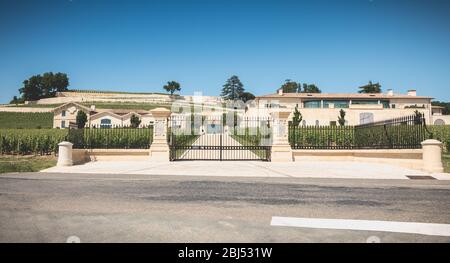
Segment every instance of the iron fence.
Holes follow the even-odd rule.
[[[68,133],[68,141],[72,142],[75,149],[149,149],[153,139],[153,126],[149,126],[146,128],[136,128],[117,126],[113,126],[110,128],[98,128],[70,129]]]
[[[428,138],[432,138],[433,134],[427,130],[424,114],[418,113],[417,114],[383,121],[354,126],[299,126],[289,125],[289,141],[293,149],[412,149],[421,148],[421,142]]]

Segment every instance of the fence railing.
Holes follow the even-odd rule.
[[[419,114],[356,126],[299,126],[289,125],[289,142],[293,149],[410,149],[421,148],[421,142],[428,138],[432,138],[432,133],[428,131],[425,121],[424,115],[420,114]]]
[[[290,125],[288,138],[292,148],[295,149],[354,149],[354,126],[298,126]]]
[[[68,135],[68,141],[72,142],[75,149],[149,149],[153,139],[153,125],[146,128],[135,128],[115,126],[111,128],[94,128],[74,129],[70,129]]]

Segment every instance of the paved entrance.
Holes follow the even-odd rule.
[[[251,151],[251,147],[247,147],[243,145],[237,141],[231,136],[227,134],[205,134],[198,137],[189,149],[186,150],[180,157],[181,160],[204,160],[208,159],[215,160],[259,160],[262,158],[255,153]],[[255,151],[260,150],[261,149],[255,149]]]
[[[221,117],[211,117],[197,116],[198,121],[190,116],[177,116],[170,118],[169,122],[170,132],[169,139],[170,151],[170,161],[191,160],[217,160],[222,161],[255,160],[270,161],[271,145],[271,120],[259,118],[245,119],[242,117],[233,119],[231,125],[226,125],[227,121]]]
[[[56,167],[45,170],[42,172],[68,173],[101,174],[137,174],[153,176],[160,175],[197,176],[249,177],[274,177],[297,178],[334,178],[357,179],[393,179],[412,180],[407,176],[420,175],[431,175],[422,171],[403,168],[391,165],[374,163],[335,161],[300,161],[288,163],[282,163],[249,161],[243,162],[239,161],[219,162],[206,161],[184,162],[162,162],[140,161],[99,161],[76,166],[66,167]],[[443,174],[432,174],[431,176],[439,180],[450,180],[450,174],[441,173]]]

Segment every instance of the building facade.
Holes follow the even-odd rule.
[[[363,94],[359,93],[351,94],[297,93],[284,93],[280,88],[277,93],[260,96],[256,98],[257,111],[273,111],[277,109],[288,109],[293,112],[297,105],[302,117],[302,125],[338,125],[338,119],[341,109],[345,111],[345,115],[346,125],[358,125],[400,117],[412,115],[416,110],[424,114],[427,124],[434,124],[433,113],[431,103],[432,97],[422,96],[417,96],[416,90],[411,90],[406,94],[394,94],[390,89],[387,93],[371,94]]]
[[[131,117],[134,115],[138,117],[141,121],[140,127],[147,127],[154,124],[154,119],[149,111],[139,110],[106,109],[96,109],[95,106],[87,107],[77,103],[71,102],[58,107],[53,110],[54,116],[53,128],[59,128],[63,129],[76,124],[76,117],[79,111],[83,111],[87,116],[86,127],[108,128],[115,127],[126,127],[131,126]]]

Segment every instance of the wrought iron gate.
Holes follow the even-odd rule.
[[[270,161],[272,138],[271,126],[272,122],[270,118],[253,118],[232,116],[232,120],[228,121],[222,116],[191,116],[174,116],[169,119],[169,135],[170,157],[170,161],[189,160],[253,160]]]

